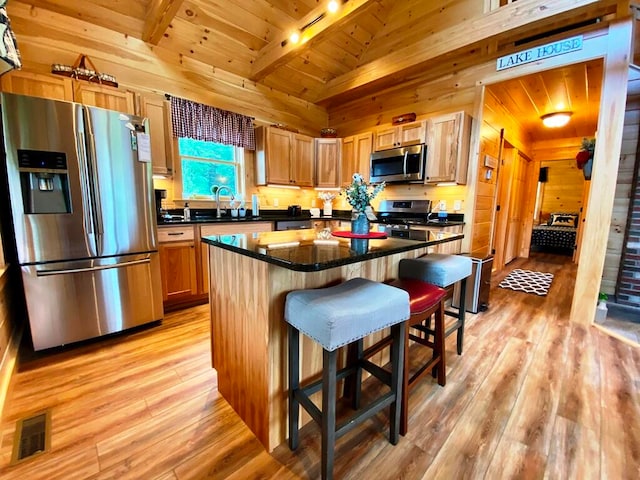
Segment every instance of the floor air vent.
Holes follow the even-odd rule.
[[[50,411],[46,411],[28,418],[22,419],[17,422],[13,448],[12,463],[18,462],[22,460],[47,451],[50,447],[50,432],[51,430]]]

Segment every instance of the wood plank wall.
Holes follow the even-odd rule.
[[[21,325],[11,320],[15,313],[11,284],[9,281],[10,271],[5,267],[1,267],[0,270],[0,417],[1,419],[5,399],[9,386],[11,377],[17,357],[17,349],[22,329]]]
[[[263,123],[282,123],[297,128],[302,132],[315,133],[327,125],[327,115],[325,109],[310,103],[256,84],[242,77],[212,68],[208,65],[156,46],[151,46],[135,38],[70,17],[61,15],[17,1],[11,1],[7,8],[18,42],[25,70],[41,73],[50,73],[52,63],[73,64],[80,53],[88,54],[100,72],[115,75],[120,86],[138,91],[148,91],[172,94],[250,116]]]

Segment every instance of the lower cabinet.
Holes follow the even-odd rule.
[[[198,268],[199,250],[199,242],[196,241],[195,232],[196,227],[192,225],[179,226],[159,227],[158,232],[164,307],[165,311],[206,302],[207,294],[200,286],[201,275]]]
[[[200,241],[203,236],[272,231],[273,227],[272,222],[247,222],[245,223],[222,223],[212,224],[159,226],[158,231],[164,310],[169,311],[196,305],[208,302],[209,288],[208,247]]]

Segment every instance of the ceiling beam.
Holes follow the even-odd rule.
[[[184,0],[152,0],[149,13],[146,17],[142,36],[142,40],[153,45],[157,45],[162,38],[166,30],[180,8]]]
[[[581,0],[531,0],[527,2],[516,2],[500,8],[490,13],[463,21],[453,26],[425,37],[409,46],[360,66],[328,82],[319,97],[313,100],[314,103],[326,102],[339,95],[368,86],[385,77],[393,76],[397,78],[404,72],[452,51],[464,48],[506,32],[583,7],[596,6],[600,4],[615,4],[615,1]]]
[[[253,66],[251,79],[255,81],[261,80],[294,57],[312,45],[313,41],[317,41],[340,29],[344,24],[366,8],[379,0],[350,0],[343,4],[339,11],[333,14],[328,13],[324,5],[313,10],[299,21],[298,28],[311,24],[301,33],[299,42],[294,44],[286,39],[272,41],[258,52],[257,58]],[[290,32],[285,32],[286,36]],[[319,20],[315,20],[322,16]]]

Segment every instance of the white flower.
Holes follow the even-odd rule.
[[[318,197],[325,202],[331,202],[336,196],[336,194],[332,192],[324,191],[322,191],[318,193]]]

